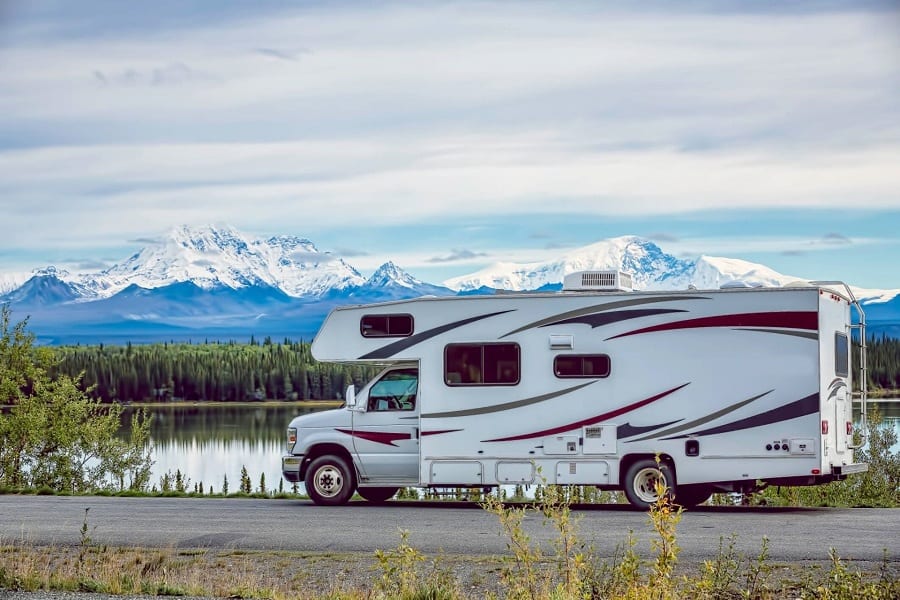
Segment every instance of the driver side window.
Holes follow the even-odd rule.
[[[418,376],[417,369],[399,369],[390,371],[371,387],[367,404],[367,411],[374,412],[404,410],[415,410]]]

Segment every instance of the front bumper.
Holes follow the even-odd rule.
[[[285,480],[292,483],[298,483],[302,481],[301,476],[301,468],[304,456],[300,455],[286,455],[282,457],[282,473]]]

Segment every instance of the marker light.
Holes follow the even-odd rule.
[[[821,430],[823,435],[824,435],[828,434],[829,428],[829,424],[827,420],[822,420],[821,425]]]

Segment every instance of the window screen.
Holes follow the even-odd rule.
[[[413,317],[409,314],[392,314],[388,315],[365,315],[361,318],[360,325],[360,330],[363,337],[407,337],[413,334]]]
[[[840,333],[835,333],[835,375],[842,377],[847,377],[849,374],[849,345],[847,335]]]
[[[492,343],[488,344],[451,344],[445,347],[444,362],[445,383],[450,386],[505,385],[517,385],[520,379],[520,349],[518,344],[502,343]]]
[[[561,378],[572,377],[590,377],[603,378],[609,376],[611,365],[609,356],[604,354],[598,354],[594,355],[559,355],[554,358],[554,372],[556,376]]]

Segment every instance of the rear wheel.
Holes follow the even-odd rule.
[[[664,462],[657,463],[654,459],[641,459],[632,464],[626,472],[624,479],[624,492],[629,502],[635,507],[646,510],[659,499],[657,491],[657,484],[664,486],[668,495],[672,495],[675,490],[675,478],[673,470]]]
[[[354,473],[345,460],[338,456],[332,455],[324,455],[313,460],[306,471],[305,484],[307,492],[312,500],[319,505],[332,506],[346,504],[353,494],[356,486]]]
[[[366,500],[372,503],[382,503],[392,498],[397,492],[399,488],[395,487],[362,487],[357,489],[357,493]]]
[[[709,499],[713,492],[712,487],[705,485],[684,485],[678,487],[675,497],[676,503],[686,508],[694,507],[701,504]]]

